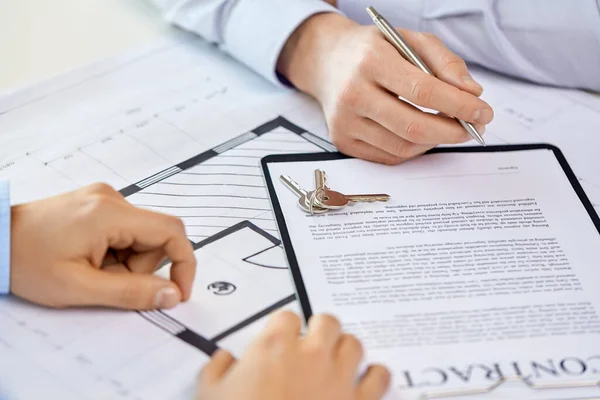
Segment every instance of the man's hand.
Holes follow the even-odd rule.
[[[482,93],[482,87],[471,78],[463,60],[448,50],[440,40],[433,35],[401,30],[402,34],[438,78],[429,76],[405,60],[374,26],[361,26],[340,15],[327,13],[313,16],[302,24],[288,40],[278,63],[278,70],[299,89],[315,97],[321,104],[327,120],[332,141],[340,151],[352,156],[388,164],[395,164],[414,157],[439,144],[461,143],[472,139],[452,116],[473,123],[481,134],[494,117],[490,106],[477,97]],[[440,112],[436,114],[423,112],[409,103]],[[400,101],[398,96],[408,101]]]
[[[301,325],[300,320],[293,312],[279,312],[270,319],[265,329],[251,344],[241,360],[237,362],[227,351],[219,350],[200,375],[196,400],[306,400],[376,400],[382,398],[386,392],[390,381],[390,375],[384,367],[372,366],[357,380],[358,367],[363,357],[363,349],[358,340],[350,335],[341,333],[340,323],[334,318],[326,315],[315,315],[310,320],[307,334],[303,339],[299,336]]]
[[[15,295],[36,303],[53,307],[82,306],[106,306],[127,309],[169,308],[189,298],[196,265],[192,247],[186,236],[182,222],[177,218],[137,208],[126,201],[121,194],[104,184],[95,184],[85,188],[50,198],[11,207],[11,292]],[[166,256],[172,261],[171,281],[156,277],[153,273],[159,264]]]

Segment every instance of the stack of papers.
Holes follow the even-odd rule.
[[[196,249],[199,270],[191,301],[167,312],[142,313],[106,310],[49,310],[9,297],[0,300],[0,397],[82,399],[191,399],[197,374],[216,347],[224,347],[239,356],[253,335],[260,330],[269,312],[282,307],[298,310],[285,259],[259,167],[260,158],[268,154],[336,150],[327,141],[326,124],[317,103],[291,90],[274,87],[198,38],[182,35],[73,72],[0,99],[0,179],[10,179],[12,204],[35,200],[102,180],[122,192],[132,204],[180,216]],[[600,178],[597,173],[600,120],[600,99],[582,92],[535,87],[478,70],[473,73],[486,89],[484,97],[496,109],[496,118],[486,134],[487,143],[551,142],[561,147],[594,205],[600,209]]]

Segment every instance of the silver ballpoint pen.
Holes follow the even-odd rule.
[[[373,7],[370,6],[365,9],[375,24],[385,37],[400,53],[405,59],[426,73],[432,76],[436,76],[433,73],[408,44],[396,29],[393,28],[386,19],[377,12]],[[471,123],[455,118],[472,137],[483,146],[486,146],[485,142],[474,126]]]

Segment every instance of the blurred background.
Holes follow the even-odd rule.
[[[40,80],[115,54],[119,52],[153,40],[168,33],[172,28],[161,19],[158,13],[147,0],[0,0],[0,93],[7,92]]]

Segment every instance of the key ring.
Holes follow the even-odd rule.
[[[320,187],[318,188],[316,188],[316,190],[312,192],[309,203],[309,211],[311,215],[315,215],[313,209],[315,205],[316,200],[319,193],[324,193],[324,189]]]

